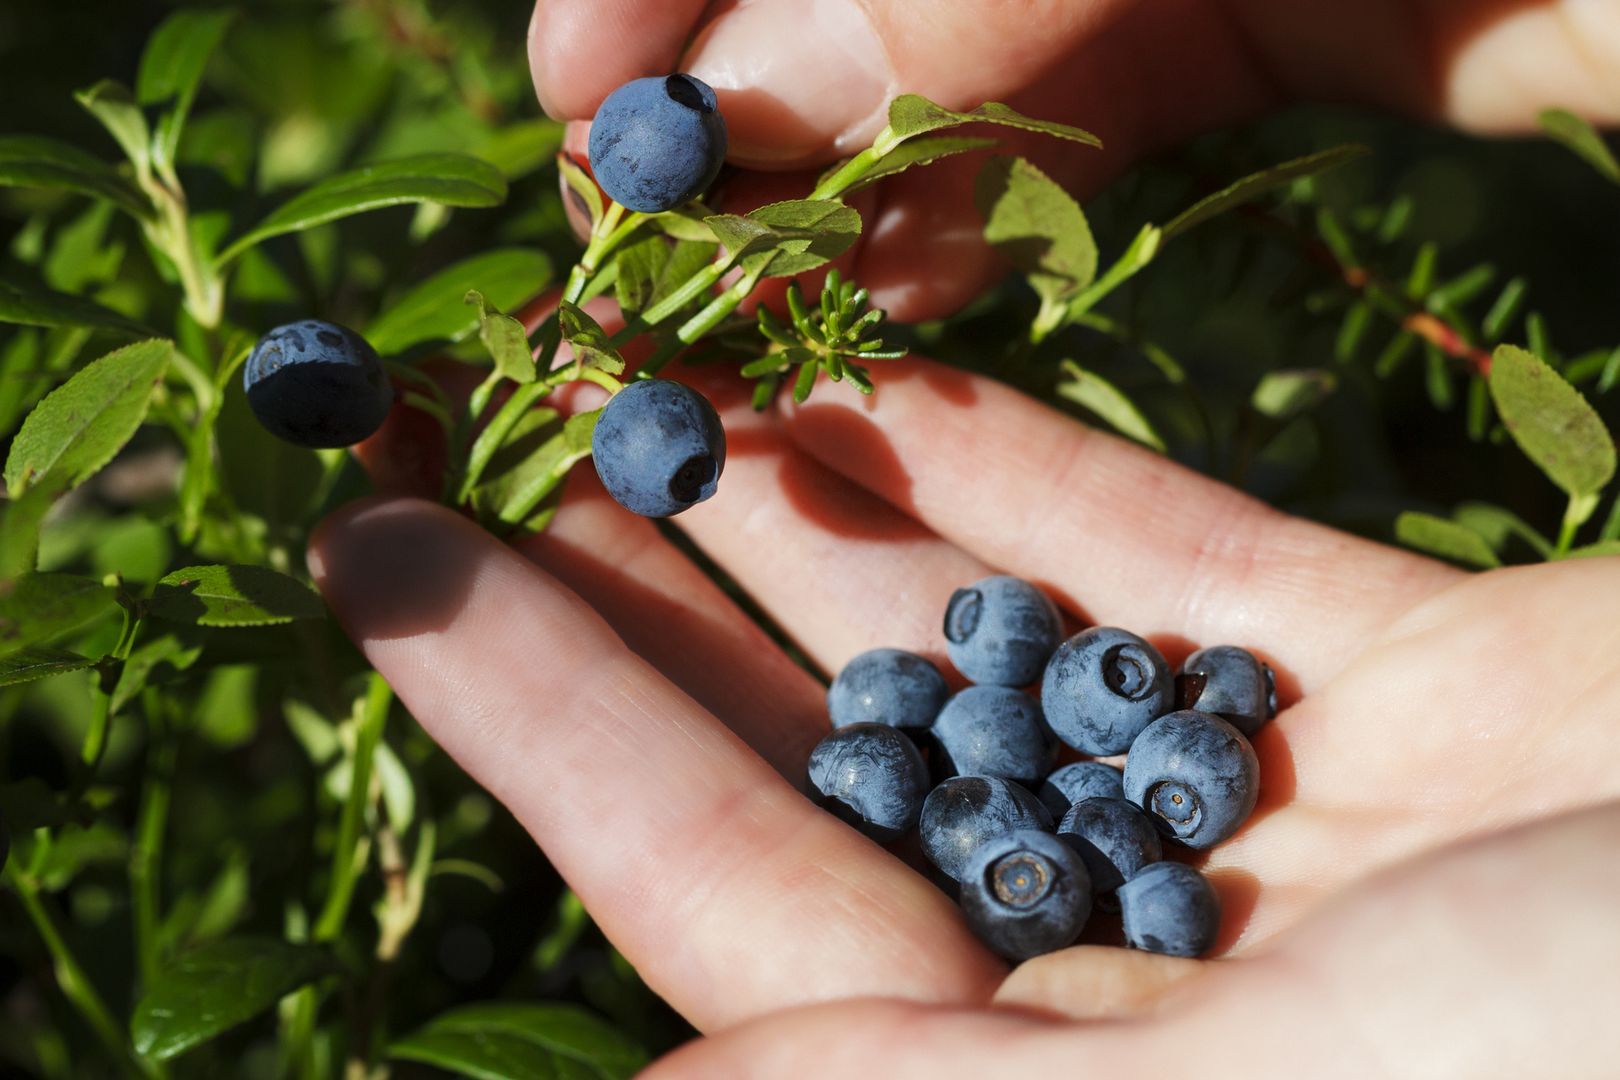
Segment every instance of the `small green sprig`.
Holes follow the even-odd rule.
[[[818,307],[808,308],[797,282],[789,284],[786,295],[790,318],[785,322],[764,304],[757,309],[757,328],[769,344],[767,354],[742,366],[742,377],[759,380],[754,397],[754,407],[762,410],[795,367],[799,370],[793,378],[793,397],[796,403],[807,400],[821,371],[833,382],[847,381],[864,395],[873,392],[869,370],[863,362],[904,357],[906,349],[889,347],[877,334],[886,315],[881,309],[869,308],[869,291],[843,279],[836,269],[827,274]]]

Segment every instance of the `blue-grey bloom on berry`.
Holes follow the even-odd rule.
[[[631,210],[649,213],[669,211],[700,195],[717,177],[727,152],[727,131],[712,88],[692,75],[678,73],[663,77],[637,78],[619,87],[602,102],[591,123],[588,147],[590,165],[596,180],[611,198]]]
[[[886,724],[864,723],[837,728],[823,738],[811,752],[808,769],[809,780],[822,805],[842,819],[881,842],[893,842],[916,823],[928,789],[927,768],[918,749],[906,734]]]
[[[1121,769],[1096,760],[1070,763],[1059,767],[1050,773],[1039,786],[1037,794],[1056,820],[1061,820],[1074,804],[1086,798],[1096,797],[1124,799]]]
[[[1212,886],[1197,870],[1180,863],[1158,862],[1145,867],[1117,890],[1126,942],[1132,948],[1179,957],[1197,957],[1209,951],[1214,945],[1220,922],[1220,902]]]
[[[943,626],[950,660],[965,677],[977,684],[1017,687],[1027,686],[1040,677],[1043,668],[1062,635],[1062,618],[1054,602],[1032,583],[1010,576],[991,576],[955,592],[948,603]]]
[[[1122,799],[1091,797],[1075,803],[1058,825],[1058,835],[1073,847],[1087,866],[1095,893],[1112,893],[1144,867],[1159,861],[1162,855],[1161,841],[1154,825],[1139,809]]]
[[[1079,936],[1090,914],[1093,888],[1083,861],[1066,844],[1046,832],[1019,829],[982,844],[969,861],[962,876],[959,900],[969,925],[987,946],[1010,961],[1018,962],[1068,946]]]
[[[1199,650],[1187,658],[1182,667],[1182,675],[1202,677],[1203,683],[1201,692],[1192,706],[1201,711],[1221,716],[1247,736],[1252,736],[1264,722],[1274,716],[1277,710],[1274,672],[1245,649],[1236,646],[1222,645]]]
[[[1041,687],[1041,702],[1048,723],[1057,737],[1070,746],[1092,756],[1106,756],[1125,752],[1145,726],[1174,707],[1174,681],[1172,669],[1156,648],[1136,634],[1112,627],[1091,627],[1073,636],[1057,648],[1046,668]]]
[[[959,882],[967,862],[978,848],[987,841],[1020,829],[1051,831],[1054,821],[1039,800],[1018,784],[996,777],[963,776],[947,779],[929,793],[924,802],[919,824],[919,836],[924,853],[940,870]]]
[[[893,648],[877,648],[858,654],[839,673],[830,686],[827,696],[829,713],[834,726],[873,722],[908,728],[926,728],[932,724],[949,696],[947,684],[938,669],[926,659],[913,653]]]
[[[1147,813],[1160,832],[1191,848],[1206,849],[1231,836],[1249,816],[1258,800],[1259,768],[1254,750],[1242,733],[1224,719],[1200,711],[1184,710],[1163,716],[1144,729],[1130,748],[1123,776],[1126,799]]]
[[[1019,781],[1031,786],[1051,767],[1055,748],[1042,719],[1038,702],[1020,689],[996,686],[971,686],[950,698],[931,727],[933,744],[941,753],[940,767],[944,774],[995,776]]]
[[[592,440],[593,463],[605,488],[615,501],[633,512],[648,517],[669,517],[713,496],[725,462],[726,442],[720,419],[706,397],[686,386],[663,378],[636,380],[608,400],[594,429]]]
[[[377,352],[360,335],[337,324],[311,319],[283,325],[271,330],[255,345],[243,368],[243,383],[251,410],[265,428],[283,441],[310,448],[341,448],[363,441],[380,429],[392,406],[395,394]]]

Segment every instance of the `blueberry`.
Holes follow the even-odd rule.
[[[1159,862],[1144,868],[1118,889],[1117,896],[1121,909],[1124,933],[1129,947],[1173,956],[1194,957],[1202,955],[1213,946],[1219,927],[1221,906],[1212,886],[1197,870],[1179,863]]]
[[[380,429],[392,406],[395,394],[376,351],[362,337],[345,327],[317,320],[305,320],[274,328],[257,343],[244,365],[243,383],[251,409],[261,424],[278,438],[297,445],[315,448],[346,447],[362,441]]]
[[[1034,682],[1060,639],[1063,625],[1057,607],[1042,591],[1029,582],[1010,576],[990,576],[954,593],[947,607],[943,626],[950,660],[965,677],[978,684],[1022,687]]]
[[[1117,628],[1093,627],[1074,635],[1057,648],[1046,668],[1041,687],[1041,699],[1047,722],[1056,735],[1068,745],[1092,756],[1103,756],[1122,753],[1148,724],[1174,707],[1174,679],[1169,665],[1155,647],[1135,634]]]
[[[1183,663],[1182,674],[1203,676],[1204,683],[1200,694],[1193,704],[1198,710],[1221,716],[1249,737],[1277,711],[1275,679],[1271,668],[1240,647],[1223,645],[1207,648],[1194,653]]]
[[[948,779],[929,793],[923,805],[919,826],[920,840],[925,855],[948,876],[958,881],[970,857],[984,842],[1021,829],[1052,830],[1053,820],[1039,800],[1017,784],[1001,778],[967,776]]]
[[[1122,799],[1090,797],[1075,803],[1058,825],[1058,835],[1073,847],[1086,865],[1095,893],[1112,893],[1147,865],[1158,862],[1162,854],[1160,839],[1153,823],[1136,807]]]
[[[997,686],[972,686],[950,698],[931,727],[932,742],[941,752],[945,774],[993,776],[1020,781],[1032,786],[1050,767],[1055,749],[1042,720],[1038,703],[1029,695],[1017,689]]]
[[[1033,830],[1020,830],[998,837],[982,845],[968,862],[962,880],[960,903],[970,927],[989,948],[1011,961],[1021,961],[1073,944],[1090,914],[1092,886],[1084,864],[1068,846],[1047,833]]]
[[[837,728],[823,738],[811,752],[808,769],[810,784],[824,807],[873,838],[885,843],[897,839],[916,823],[927,791],[927,769],[919,750],[907,735],[892,726],[865,722]]]
[[[718,415],[705,397],[684,385],[664,379],[644,379],[633,382],[612,397],[604,407],[592,437],[593,461],[604,487],[616,502],[633,512],[648,517],[669,517],[713,496],[725,462],[725,437]]]
[[[1130,749],[1123,775],[1126,800],[1144,809],[1160,831],[1191,848],[1206,849],[1232,835],[1254,810],[1258,792],[1258,761],[1249,742],[1234,726],[1214,715],[1185,709],[1159,718],[1142,731]]]
[[[680,74],[631,80],[612,92],[597,110],[590,128],[588,154],[594,177],[611,198],[633,211],[654,213],[670,210],[700,195],[716,178],[727,151],[727,131],[712,88],[692,75]]]
[[[925,728],[931,725],[948,698],[949,691],[943,677],[935,666],[921,656],[900,649],[880,648],[863,652],[850,661],[832,682],[827,695],[829,713],[834,726],[868,722],[883,723],[898,727]]]
[[[1063,765],[1048,775],[1038,789],[1038,795],[1056,820],[1061,819],[1074,804],[1086,798],[1095,797],[1124,799],[1121,771],[1117,767],[1100,762],[1088,761]]]

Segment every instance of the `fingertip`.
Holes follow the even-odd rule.
[[[531,71],[539,102],[548,115],[560,120],[588,119],[611,91],[632,78],[671,72],[706,5],[706,0],[539,0],[531,17],[528,33],[528,53]]]

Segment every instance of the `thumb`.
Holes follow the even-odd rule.
[[[697,25],[703,4],[680,0],[540,0],[531,29],[531,56],[542,101],[553,114],[571,119],[588,117],[605,94],[627,79],[676,66],[710,83],[720,96],[730,136],[730,159],[746,166],[788,166],[848,154],[865,146],[883,125],[887,102],[898,93],[917,92],[952,108],[1009,96],[1030,84],[1129,5],[1128,0],[1034,0],[1016,5],[1016,18],[1003,0],[731,0],[704,24]],[[603,22],[636,29],[611,36],[614,43],[629,42],[632,53],[606,60],[586,46],[585,35],[604,41]],[[690,38],[682,60],[679,49]]]

